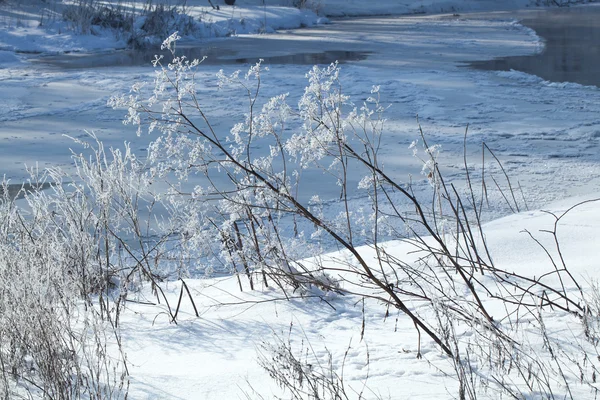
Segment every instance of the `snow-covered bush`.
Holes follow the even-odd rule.
[[[199,28],[193,17],[180,12],[177,7],[170,7],[162,4],[158,4],[153,7],[149,7],[143,14],[136,19],[133,30],[128,41],[130,46],[137,48],[145,47],[151,45],[159,45],[172,31],[178,31],[185,35],[194,35]]]
[[[302,9],[308,9],[313,11],[317,14],[321,14],[322,5],[320,0],[293,0],[292,3],[293,6]]]
[[[74,30],[81,34],[87,34],[94,33],[94,27],[106,28],[110,28],[120,33],[129,32],[132,30],[134,19],[134,13],[125,9],[121,4],[102,3],[95,0],[78,0],[77,3],[66,6],[63,11],[63,19],[71,23]]]
[[[202,28],[193,17],[186,14],[186,4],[176,5],[148,2],[141,8],[136,8],[135,3],[113,2],[103,2],[96,0],[78,0],[72,4],[65,5],[62,12],[63,19],[70,23],[71,28],[79,34],[101,34],[101,30],[110,30],[119,38],[124,39],[132,48],[139,48],[159,45],[172,32],[176,30],[185,35],[198,36]]]

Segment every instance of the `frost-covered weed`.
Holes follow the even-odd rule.
[[[372,111],[365,105],[357,109],[341,91],[338,66],[334,64],[324,69],[314,67],[307,76],[309,83],[297,106],[289,105],[287,94],[276,96],[260,104],[261,76],[266,70],[260,61],[244,74],[237,72],[227,75],[220,71],[217,77],[220,90],[237,90],[247,101],[247,111],[242,121],[235,124],[227,136],[214,130],[197,97],[195,70],[200,63],[173,54],[175,58],[165,66],[159,57],[154,61],[157,68],[153,89],[144,89],[146,85],[134,85],[133,94],[111,98],[110,105],[129,109],[125,123],[137,125],[139,135],[143,128],[162,133],[150,147],[151,169],[161,176],[174,178],[173,187],[179,187],[189,174],[204,174],[207,186],[195,188],[189,198],[177,197],[175,192],[169,198],[176,210],[192,214],[188,216],[173,216],[174,220],[188,221],[203,217],[201,224],[191,231],[188,224],[178,231],[186,232],[186,243],[197,242],[200,253],[213,256],[213,262],[242,271],[252,270],[281,275],[282,266],[298,280],[303,274],[290,262],[319,252],[319,241],[311,243],[304,238],[315,237],[314,232],[329,230],[348,242],[352,242],[353,219],[359,210],[350,210],[349,199],[356,188],[348,188],[348,157],[345,147],[350,140],[365,144],[377,139],[380,121],[371,126],[367,121]],[[313,215],[309,204],[303,205],[299,196],[299,185],[305,169],[324,170],[332,183],[340,185],[340,192],[346,206],[337,216]],[[221,237],[218,248],[209,252],[203,237]],[[179,35],[175,34],[165,41],[164,47],[172,49]],[[144,90],[152,92],[148,98],[143,97]],[[347,130],[353,135],[347,138]]]
[[[142,167],[129,149],[105,151],[101,143],[92,141],[93,145],[90,158],[82,153],[73,155],[77,173],[71,176],[56,168],[31,178],[40,183],[49,182],[51,187],[46,191],[23,191],[21,200],[9,197],[7,184],[0,207],[0,280],[2,287],[0,306],[0,366],[3,378],[0,382],[0,392],[9,397],[28,393],[34,397],[64,399],[88,397],[107,399],[124,397],[127,392],[127,376],[125,359],[121,349],[118,325],[121,303],[139,275],[151,283],[158,275],[153,273],[153,267],[160,251],[160,239],[148,244],[146,240],[150,233],[139,213],[153,202],[147,191],[149,183]]]
[[[121,35],[132,30],[135,16],[135,11],[129,7],[124,7],[122,3],[114,4],[101,2],[97,0],[78,0],[72,4],[67,5],[63,10],[62,16],[64,20],[70,23],[72,29],[79,34],[95,34],[97,28],[110,28]]]

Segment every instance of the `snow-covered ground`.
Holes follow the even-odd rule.
[[[238,0],[234,8],[221,5],[218,11],[198,0],[187,2],[191,13],[203,22],[203,31],[186,41],[215,49],[223,63],[206,62],[197,75],[203,86],[204,109],[218,132],[225,133],[242,118],[243,99],[218,90],[215,77],[220,68],[228,74],[241,67],[234,60],[264,58],[271,70],[262,77],[265,97],[287,92],[296,100],[306,84],[305,74],[311,65],[270,63],[271,58],[302,54],[310,64],[312,54],[324,52],[367,54],[367,58],[343,64],[341,78],[346,92],[358,103],[367,97],[372,85],[381,85],[382,104],[389,104],[381,154],[387,173],[400,181],[412,180],[417,191],[429,187],[409,147],[418,137],[417,115],[430,143],[443,146],[439,161],[449,179],[463,180],[464,131],[469,124],[466,148],[469,166],[478,171],[481,164],[481,144],[484,140],[502,161],[513,181],[518,183],[530,210],[541,208],[559,212],[600,192],[600,90],[596,87],[547,82],[525,73],[476,71],[464,67],[464,62],[540,52],[544,43],[533,31],[518,24],[510,10],[526,8],[531,1],[457,0],[313,0],[303,11],[290,7],[291,1]],[[344,362],[344,380],[355,392],[364,389],[365,398],[422,399],[459,398],[452,362],[426,337],[421,340],[423,359],[416,359],[418,340],[413,324],[403,315],[387,311],[371,299],[364,307],[356,296],[334,296],[325,302],[317,298],[281,300],[282,294],[271,287],[239,293],[235,277],[187,280],[201,316],[197,319],[185,298],[178,325],[170,324],[160,306],[128,303],[121,327],[131,378],[129,399],[223,399],[272,397],[280,390],[258,363],[259,353],[268,355],[262,344],[290,339],[299,358],[306,353],[326,364],[329,351],[336,369]],[[145,155],[151,136],[136,137],[133,129],[121,125],[123,110],[111,110],[105,105],[110,96],[127,91],[134,81],[150,81],[154,73],[149,65],[94,67],[94,58],[75,69],[27,53],[97,52],[94,57],[109,57],[127,44],[105,32],[79,36],[56,18],[40,24],[40,17],[60,10],[39,11],[53,2],[7,0],[0,8],[0,173],[17,183],[27,176],[22,165],[72,167],[69,148],[79,149],[68,137],[87,137],[83,130],[93,130],[107,146],[119,147],[127,140],[140,158]],[[537,276],[553,267],[544,251],[523,230],[541,236],[555,223],[551,215],[540,211],[529,211],[489,222],[484,229],[495,264],[506,270],[525,271]],[[598,203],[591,202],[571,211],[558,227],[562,253],[573,274],[587,284],[597,279]],[[554,338],[582,338],[580,322],[566,313],[557,313],[545,322]],[[337,199],[340,191],[315,172],[306,191],[318,193],[326,199]],[[408,243],[391,243],[388,248],[404,259],[415,258]],[[177,303],[181,283],[173,282],[163,285],[171,304]],[[489,219],[509,213],[498,197]],[[593,398],[589,387],[574,387],[573,398]],[[144,288],[137,299],[154,303],[150,288]],[[327,21],[324,16],[371,16],[361,18]],[[400,18],[380,17],[384,14],[411,14]],[[496,398],[482,386],[480,396]],[[544,394],[530,392],[527,398],[542,398]],[[543,343],[531,347],[543,352]]]
[[[232,399],[259,398],[255,391],[266,399],[277,398],[281,391],[258,365],[260,356],[275,357],[263,346],[291,342],[292,353],[299,359],[314,363],[317,358],[326,370],[330,353],[337,372],[342,371],[350,398],[363,391],[365,399],[458,399],[458,385],[451,362],[431,341],[423,340],[421,346],[422,359],[417,359],[419,340],[414,326],[406,316],[392,310],[386,316],[386,308],[369,299],[364,307],[359,296],[330,296],[326,302],[318,298],[285,300],[279,291],[269,288],[240,293],[234,277],[187,281],[202,316],[195,318],[191,302],[184,300],[182,317],[178,325],[169,324],[166,312],[160,315],[155,306],[130,304],[123,318],[123,330],[132,376],[132,397],[138,399],[177,398],[184,399]],[[485,232],[497,265],[512,271],[525,271],[538,276],[553,268],[546,253],[523,230],[528,229],[544,244],[550,245],[552,237],[539,231],[551,229],[555,221],[550,214],[534,211],[499,219],[485,226]],[[596,227],[600,220],[597,201],[580,206],[561,221],[558,230],[563,254],[571,272],[589,282],[597,277],[597,261],[588,255],[600,240]],[[551,340],[567,343],[565,347],[571,349],[583,344],[581,321],[565,312],[556,312],[546,321]],[[414,248],[409,243],[388,243],[388,250],[403,260],[415,259]],[[590,198],[579,198],[552,205],[547,209],[559,215],[576,203]],[[501,399],[498,392],[481,383],[477,398]],[[594,398],[590,388],[583,386],[573,388],[573,399]],[[180,290],[180,283],[170,283],[166,288],[171,304],[176,303]],[[540,399],[548,397],[522,387],[524,398]],[[139,301],[156,302],[155,297],[148,290],[140,295]],[[543,342],[532,345],[533,352],[545,353]],[[557,370],[551,372],[550,381],[560,380]],[[475,373],[487,380],[485,366]],[[333,263],[343,255],[332,254]],[[511,316],[501,322],[508,326]],[[370,253],[368,248],[360,248],[361,252]],[[526,343],[531,337],[518,338]],[[461,338],[469,341],[469,333]],[[421,307],[416,301],[414,305],[417,310]]]

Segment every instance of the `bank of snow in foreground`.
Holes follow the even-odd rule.
[[[527,311],[496,303],[491,297],[499,288],[490,281],[490,294],[482,296],[497,324],[508,336],[494,339],[483,323],[469,326],[441,318],[460,364],[444,354],[430,339],[419,334],[410,320],[396,310],[383,307],[380,301],[353,295],[324,294],[317,289],[300,299],[300,293],[289,293],[291,299],[286,301],[280,289],[270,287],[249,291],[244,280],[245,292],[240,292],[235,277],[187,280],[201,317],[196,318],[191,303],[184,298],[178,326],[170,323],[158,306],[129,303],[123,315],[122,332],[130,365],[132,397],[142,399],[176,398],[201,399],[248,398],[273,398],[277,394],[288,398],[260,364],[274,364],[287,373],[291,381],[302,375],[296,367],[342,381],[349,397],[396,399],[454,399],[471,391],[479,398],[498,398],[510,392],[530,399],[555,398],[593,398],[596,392],[598,315],[597,260],[595,249],[600,237],[596,228],[600,222],[599,203],[590,197],[566,200],[548,207],[547,211],[532,211],[514,215],[486,224],[484,231],[494,263],[498,268],[536,279],[563,267],[562,260],[580,284],[593,313],[586,321],[567,311],[538,304]],[[389,254],[412,264],[423,254],[408,242],[391,242],[382,245]],[[334,269],[344,265],[348,255],[341,252],[323,256],[321,261]],[[165,287],[172,305],[176,303],[181,289],[180,283],[172,282]],[[140,301],[155,302],[149,287],[138,296]],[[568,295],[580,296],[577,287],[563,280]],[[418,300],[409,305],[417,314],[425,307]],[[561,249],[558,253],[553,232],[557,218],[561,217],[555,227]],[[374,254],[369,246],[359,249],[362,254]],[[559,280],[548,278],[544,283],[561,285]],[[297,361],[282,361],[292,353]],[[461,385],[457,368],[467,381]],[[307,383],[295,382],[307,390]],[[526,304],[528,297],[517,299]],[[342,281],[341,287],[352,284]],[[344,280],[342,271],[337,279]],[[554,296],[548,291],[548,300]]]

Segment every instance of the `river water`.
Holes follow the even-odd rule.
[[[172,56],[165,50],[157,48],[149,48],[140,50],[122,50],[110,53],[76,54],[78,53],[47,56],[31,59],[35,63],[40,63],[64,69],[82,69],[91,68],[149,66],[156,56],[163,56],[167,61]],[[366,59],[369,53],[368,51],[327,50],[323,51],[303,49],[303,51],[286,54],[272,55],[261,57],[267,64],[281,64],[304,65],[330,64],[337,61],[341,63],[349,61],[358,61]],[[239,50],[227,48],[228,44],[221,41],[216,41],[211,45],[201,45],[185,44],[177,47],[177,55],[182,55],[191,60],[196,59],[204,59],[204,65],[252,64],[256,62],[258,58],[240,54]],[[236,40],[244,42],[248,40],[244,38]]]
[[[589,6],[555,9],[544,11],[522,11],[514,14],[520,23],[534,30],[545,42],[544,50],[539,54],[528,56],[515,56],[499,58],[493,60],[470,62],[469,66],[485,70],[516,70],[539,76],[545,80],[557,82],[572,82],[588,85],[600,86],[600,6]]]
[[[480,18],[515,18],[522,24],[534,30],[545,42],[544,50],[536,55],[502,57],[491,60],[477,61],[467,61],[466,66],[483,70],[499,70],[503,71],[516,70],[539,76],[548,81],[561,82],[574,82],[586,85],[600,86],[600,18],[600,6],[588,5],[584,7],[575,7],[545,10],[524,10],[513,12],[455,15],[450,17],[459,19]],[[156,53],[161,54],[161,50],[152,48],[144,50],[127,50],[101,54],[67,54],[32,58],[32,62],[53,66],[62,69],[74,69],[108,67],[116,66],[120,67],[150,65]],[[209,44],[195,45],[189,43],[178,48],[178,52],[192,59],[206,58],[205,64],[244,64],[256,62],[256,55],[265,50],[264,40],[243,37],[232,41],[217,40]],[[300,46],[282,52],[278,51],[260,56],[269,64],[286,64],[303,65],[326,64],[336,61],[343,62],[365,60],[372,53],[364,48],[347,49],[329,44],[330,48],[322,50]],[[343,25],[348,21],[337,21]]]
[[[230,74],[244,63],[253,63],[260,57],[272,64],[262,87],[266,96],[290,93],[291,103],[297,101],[305,86],[306,64],[329,63],[333,58],[349,60],[343,68],[344,89],[359,105],[373,85],[381,85],[382,101],[389,105],[380,156],[391,176],[399,181],[421,177],[422,164],[407,149],[418,136],[416,115],[431,141],[442,146],[445,165],[460,178],[459,168],[464,164],[464,129],[469,124],[469,153],[477,154],[482,139],[496,150],[499,157],[510,162],[511,176],[518,176],[523,188],[533,187],[531,205],[592,190],[600,173],[597,154],[600,147],[599,92],[585,88],[559,88],[525,82],[463,67],[466,63],[484,69],[516,69],[541,76],[549,80],[566,80],[588,84],[584,76],[598,77],[594,62],[582,61],[597,43],[595,17],[600,17],[600,6],[582,8],[504,13],[357,18],[336,20],[333,24],[266,35],[207,41],[196,47],[189,45],[190,57],[210,56],[205,67],[199,70],[202,98],[214,129],[226,136],[233,124],[242,119],[246,100],[218,90],[213,78],[220,68]],[[136,137],[134,130],[121,125],[124,111],[106,109],[106,100],[112,94],[127,93],[132,82],[153,79],[153,72],[145,56],[153,57],[153,51],[135,57],[128,53],[91,55],[73,54],[49,57],[31,56],[31,64],[11,72],[0,83],[0,93],[9,111],[0,116],[0,170],[17,183],[23,180],[23,165],[73,167],[68,149],[73,147],[72,137],[89,138],[83,131],[92,129],[107,147],[119,148],[126,140],[141,159],[146,156],[151,136]],[[339,199],[338,186],[319,171],[305,171],[307,197],[316,191],[324,199]],[[531,56],[518,56],[535,52],[536,45],[522,28],[511,24],[509,20],[521,20],[546,40],[544,53]],[[476,61],[496,56],[512,56],[490,62]],[[574,78],[562,78],[559,74],[575,70]],[[517,60],[528,60],[520,64],[501,65]],[[557,29],[559,22],[574,27]],[[429,183],[418,181],[425,189]]]

